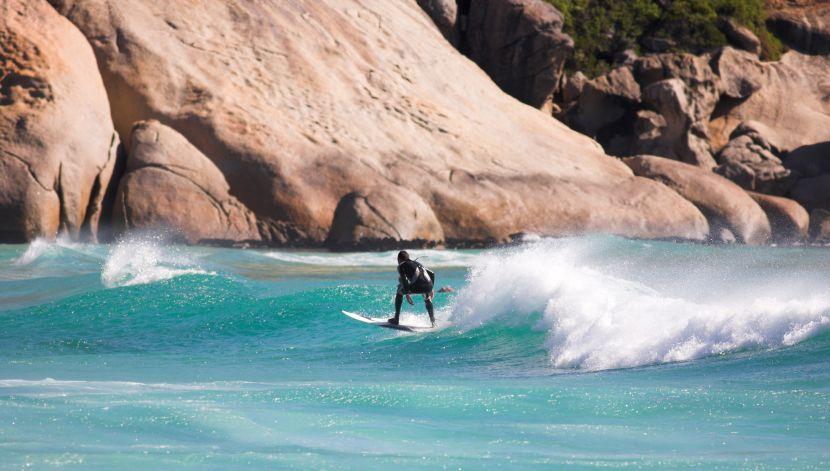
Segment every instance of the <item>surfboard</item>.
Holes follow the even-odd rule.
[[[422,326],[418,326],[399,324],[397,325],[389,323],[387,319],[381,318],[374,318],[346,311],[340,311],[345,315],[355,320],[368,324],[390,329],[412,332],[423,332],[433,330],[433,327]]]

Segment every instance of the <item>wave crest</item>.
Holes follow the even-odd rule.
[[[157,239],[146,237],[144,238],[133,238],[120,241],[113,245],[102,268],[101,275],[102,282],[107,288],[137,285],[151,283],[186,275],[214,275],[215,273],[206,271],[200,267],[197,261],[170,246],[166,246]]]
[[[750,267],[733,280],[736,295],[730,298],[709,295],[709,285],[723,281],[703,279],[690,270],[688,277],[676,281],[697,288],[698,297],[680,297],[656,282],[657,289],[639,279],[633,280],[616,274],[606,266],[585,261],[595,258],[596,246],[590,240],[570,240],[541,242],[486,254],[470,272],[468,285],[460,291],[452,308],[452,320],[464,330],[488,323],[532,323],[534,328],[547,330],[546,348],[555,367],[594,370],[629,367],[669,362],[686,361],[747,348],[772,348],[791,345],[830,329],[830,297],[822,295],[805,296],[783,284],[779,289],[753,288],[754,279]],[[648,265],[641,267],[654,279],[674,275],[675,268],[665,271],[659,266]]]

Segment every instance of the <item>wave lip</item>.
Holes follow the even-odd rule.
[[[695,299],[687,299],[654,289],[644,282],[615,275],[606,267],[591,266],[585,260],[596,254],[595,241],[567,239],[558,241],[546,241],[485,254],[471,271],[468,285],[459,292],[452,309],[453,322],[466,330],[485,324],[502,323],[528,323],[547,332],[546,347],[554,367],[593,370],[632,367],[689,360],[751,348],[774,348],[788,346],[830,330],[830,297],[821,295],[803,296],[782,281],[780,289],[754,288],[751,267],[734,279],[736,295],[728,299],[705,299],[712,285],[721,281],[694,275],[690,269],[688,277],[677,282],[694,285],[701,295]],[[648,270],[653,279],[670,276],[670,270],[644,263],[641,270]]]
[[[165,280],[185,275],[215,275],[215,273],[207,271],[198,266],[198,262],[169,246],[162,245],[158,239],[147,237],[143,238],[133,238],[120,241],[114,245],[110,251],[102,268],[101,275],[102,283],[109,288],[146,284]]]

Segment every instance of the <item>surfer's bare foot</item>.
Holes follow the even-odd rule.
[[[399,323],[398,319],[394,318],[389,318],[387,322],[390,324],[396,325],[400,324]]]

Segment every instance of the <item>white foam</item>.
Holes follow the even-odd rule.
[[[61,236],[54,240],[51,240],[39,237],[29,243],[24,253],[14,261],[14,266],[24,266],[29,265],[42,257],[46,255],[54,255],[59,254],[62,249],[68,249],[78,251],[83,250],[84,244],[74,243],[66,237]]]
[[[531,319],[539,319],[534,328],[548,331],[546,345],[553,365],[560,368],[578,368],[595,370],[691,360],[746,348],[772,348],[791,345],[830,329],[830,297],[822,294],[805,296],[783,285],[775,291],[766,287],[753,290],[753,281],[749,273],[742,274],[743,278],[735,282],[737,295],[729,299],[708,297],[707,283],[714,282],[690,277],[677,282],[698,286],[698,296],[693,299],[680,298],[653,289],[641,281],[633,281],[608,274],[606,269],[585,265],[592,247],[589,242],[573,240],[539,242],[518,248],[493,252],[482,258],[469,274],[469,284],[460,291],[451,309],[453,322],[467,330],[486,323],[527,323]],[[655,278],[662,276],[659,267],[643,266],[642,270],[654,271]]]
[[[261,253],[266,257],[288,263],[304,265],[315,265],[333,267],[387,267],[396,265],[397,251],[373,252],[336,253],[316,252],[280,251],[269,251]],[[424,265],[431,267],[466,267],[471,266],[477,256],[475,253],[429,249],[423,250],[410,250],[411,257],[419,259]]]
[[[152,283],[184,275],[203,274],[212,275],[216,273],[203,270],[196,261],[171,247],[164,245],[158,238],[145,237],[122,240],[113,245],[102,268],[101,279],[103,284],[108,288]]]

